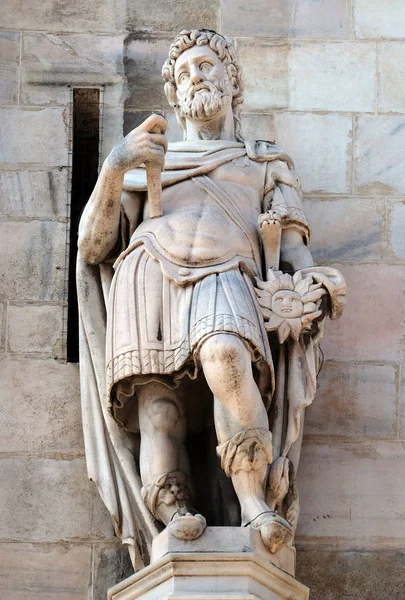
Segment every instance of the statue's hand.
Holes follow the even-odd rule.
[[[144,163],[155,163],[162,169],[164,165],[164,159],[167,148],[167,142],[165,134],[167,127],[167,120],[162,116],[157,114],[153,114],[131,131],[126,137],[113,148],[106,161],[109,167],[118,172],[123,173],[135,168]]]
[[[272,210],[266,212],[259,215],[258,220],[259,229],[262,235],[263,235],[268,228],[279,230],[281,229],[281,216],[279,212]]]

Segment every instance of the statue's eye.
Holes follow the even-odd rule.
[[[299,300],[296,298],[292,298],[292,302],[296,302]]]
[[[189,78],[189,74],[186,72],[182,72],[178,77],[178,82],[181,84],[186,82]]]
[[[206,72],[210,71],[211,70],[213,65],[208,62],[204,62],[200,64],[200,70]]]
[[[278,302],[282,302],[283,300],[283,298],[279,297],[275,299],[277,303]]]

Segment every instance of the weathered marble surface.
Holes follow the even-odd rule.
[[[167,554],[188,553],[215,553],[222,554],[252,552],[294,577],[295,573],[296,551],[292,546],[282,548],[273,554],[266,549],[261,539],[260,532],[250,527],[243,528],[231,527],[207,527],[203,535],[193,541],[185,542],[171,535],[167,529],[160,533],[153,541],[151,559],[151,564],[158,561]]]
[[[275,0],[269,4],[266,0],[257,0],[252,3],[248,4],[242,0],[222,0],[224,33],[231,36],[266,38],[299,38],[344,39],[348,37],[350,28],[350,10],[348,0]]]
[[[19,58],[20,35],[16,32],[10,32],[4,31],[0,33],[0,103],[7,105],[17,104],[18,96]]]
[[[124,88],[123,45],[124,35],[94,35],[89,33],[75,34],[54,34],[43,32],[39,33],[25,33],[23,40],[22,51],[21,100],[23,105],[67,105],[70,101],[70,90],[69,86],[84,87],[101,85],[105,87],[104,102],[105,106],[118,106],[125,95]]]
[[[286,14],[286,2],[224,0],[202,4],[192,0],[174,11],[167,2],[168,11],[146,15],[147,3],[70,1],[63,3],[50,0],[23,2],[8,0],[2,6],[3,45],[0,54],[0,103],[2,108],[15,107],[16,117],[4,139],[19,137],[22,150],[17,153],[4,146],[0,170],[0,212],[3,220],[13,216],[26,222],[16,230],[11,222],[12,234],[2,239],[2,290],[0,308],[3,312],[1,358],[6,355],[6,340],[10,322],[9,307],[26,301],[27,288],[13,283],[19,272],[24,279],[26,265],[23,239],[27,238],[34,249],[34,260],[43,260],[32,239],[40,233],[27,234],[26,223],[64,217],[66,169],[58,173],[60,151],[48,153],[48,141],[58,135],[68,112],[59,111],[57,124],[38,110],[25,122],[26,107],[18,106],[19,72],[25,68],[20,59],[20,42],[50,34],[56,39],[62,34],[88,34],[89,46],[99,46],[98,35],[128,35],[135,39],[145,17],[144,38],[157,39],[163,22],[168,36],[177,31],[203,5],[205,17],[199,24],[236,37],[236,45],[245,52],[244,68],[252,62],[245,49],[248,36],[252,52],[257,44],[286,46],[295,39],[309,52],[309,37],[315,46],[342,40],[351,48],[358,39],[373,57],[377,51],[379,104],[366,116],[377,125],[388,116],[400,119],[404,115],[402,41],[405,35],[403,1],[374,0],[293,0],[294,13]],[[334,409],[340,438],[363,445],[370,441],[388,437],[395,428],[397,440],[386,442],[394,446],[405,440],[403,319],[397,312],[402,306],[404,258],[402,204],[405,200],[403,188],[395,188],[404,170],[394,162],[403,155],[403,145],[387,144],[384,135],[374,151],[380,152],[382,163],[398,172],[392,179],[395,196],[373,184],[372,192],[352,187],[353,141],[356,146],[360,130],[350,127],[362,114],[340,113],[335,103],[314,114],[315,106],[293,112],[287,108],[243,114],[244,135],[249,139],[274,139],[294,158],[305,193],[310,199],[316,261],[325,245],[315,204],[343,200],[333,212],[338,220],[335,228],[328,224],[329,248],[340,248],[342,255],[329,256],[327,264],[345,262],[341,268],[348,280],[350,300],[345,318],[328,329],[322,346],[326,363],[320,375],[321,388],[309,420],[312,441],[319,436],[333,446],[335,442],[325,394],[343,384],[347,394],[341,406],[335,389]],[[26,352],[13,358],[13,370],[0,363],[1,379],[7,378],[6,399],[1,408],[2,440],[11,444],[3,447],[0,462],[12,454],[16,462],[51,453],[62,465],[82,450],[80,412],[77,400],[78,375],[73,367]],[[6,577],[9,600],[58,600],[64,593],[57,584],[63,583],[66,598],[105,600],[107,587],[125,576],[114,550],[109,515],[99,507],[96,512],[98,537],[83,537],[68,544],[61,538],[50,548],[45,536],[26,553],[25,543],[1,537],[4,554],[1,586]],[[341,520],[328,530],[337,551],[322,550],[325,539],[306,535],[306,524],[300,527],[300,537],[319,549],[306,552],[300,544],[298,578],[311,587],[314,600],[333,600],[352,594],[357,600],[384,599],[403,600],[403,554],[392,550],[397,542],[383,537],[374,545],[369,537],[366,552],[342,552],[342,546],[355,549],[354,528],[343,540],[340,535]],[[126,115],[121,97],[115,107],[104,110],[103,159],[122,137],[122,125]],[[34,291],[30,304],[38,298],[61,297],[62,281],[52,267],[39,284],[29,279]],[[352,206],[356,217],[374,236],[361,235],[361,245],[349,247],[344,229],[356,232],[357,226],[350,217]],[[136,60],[160,67],[161,61],[152,43],[143,44]],[[45,84],[42,96],[36,96],[46,109],[66,92],[62,85],[57,91]],[[65,75],[73,61],[61,62],[58,45],[52,46],[55,53],[41,45],[50,61]],[[69,483],[76,491],[69,508],[71,520],[80,509],[82,482],[74,478]],[[16,494],[23,493],[27,482],[21,479],[6,489],[4,503],[12,506]],[[359,206],[362,200],[367,208],[375,195],[388,206],[378,225],[376,212]],[[131,88],[135,89],[136,68],[127,54],[121,66]],[[364,149],[361,181],[374,180],[378,168],[370,172],[370,157]],[[281,83],[269,72],[266,87],[269,107]],[[321,484],[307,489],[303,480],[300,488],[310,504],[318,496]],[[377,518],[392,511],[389,502],[373,505]],[[55,521],[58,505],[44,498],[49,516]],[[384,485],[395,490],[398,480],[394,467]],[[63,231],[54,246],[45,245],[45,255],[63,246]],[[381,326],[373,317],[373,297],[376,305],[386,307],[380,314]],[[356,467],[366,476],[368,461],[359,455]],[[381,287],[373,288],[366,282],[378,279],[388,270]],[[162,94],[153,105],[163,111],[168,106]],[[349,81],[344,93],[356,102],[351,92],[357,80]],[[66,558],[60,549],[73,552],[75,566]],[[349,491],[351,480],[342,476],[341,488]],[[341,70],[332,84],[348,81]],[[27,147],[33,163],[22,165]],[[25,518],[26,540],[30,540],[29,519]],[[40,488],[32,488],[30,498],[33,503]],[[53,191],[48,187],[48,173],[52,173]],[[344,428],[345,415],[350,414],[350,427]],[[310,481],[325,476],[321,468]],[[358,494],[367,503],[366,494],[359,488]],[[364,72],[356,74],[359,79],[371,76]],[[29,47],[36,57],[40,47]],[[373,371],[373,391],[368,382]],[[377,237],[381,242],[381,253],[376,246]],[[366,334],[364,345],[356,342]],[[399,469],[404,459],[397,455]],[[12,436],[22,428],[24,435]],[[29,382],[40,379],[37,387]],[[11,243],[13,251],[5,254]]]
[[[8,170],[0,171],[0,211],[3,216],[49,219],[68,216],[67,197],[67,168],[46,170]]]
[[[3,259],[0,265],[0,294],[7,299],[18,298],[22,300],[39,301],[61,301],[64,299],[65,269],[66,223],[36,220],[24,221],[0,221],[0,234],[3,246]]]
[[[301,189],[290,157],[271,141],[248,142],[242,136],[240,116],[244,88],[239,60],[230,41],[210,30],[184,30],[175,38],[163,67],[164,91],[184,135],[184,142],[167,147],[167,120],[160,114],[151,115],[128,133],[108,154],[80,223],[77,280],[81,325],[81,370],[84,428],[89,472],[115,522],[117,532],[129,548],[135,569],[148,565],[152,542],[162,524],[177,540],[193,542],[203,536],[208,522],[198,509],[216,522],[240,525],[235,515],[240,509],[242,526],[256,528],[267,551],[273,555],[284,549],[287,557],[298,519],[299,505],[296,477],[301,446],[304,409],[314,400],[318,367],[318,344],[326,315],[336,320],[344,310],[345,283],[337,269],[314,266],[308,246],[310,233],[302,202]],[[200,468],[193,465],[193,449],[185,445],[191,420],[199,421],[204,391],[188,381],[186,376],[206,384],[215,425],[216,451],[223,471],[233,484],[200,501],[193,488],[217,477],[205,473],[213,447],[201,452]],[[140,436],[139,450],[127,451]],[[197,399],[187,408],[187,392]],[[203,420],[202,427],[207,438],[213,437]],[[268,333],[279,350],[270,349]],[[236,507],[228,494],[237,495]],[[224,506],[222,516],[216,504]]]
[[[154,539],[154,558],[151,565],[113,587],[108,591],[108,600],[122,600],[176,598],[180,599],[223,600],[231,599],[244,600],[309,600],[309,590],[290,575],[275,565],[277,555],[270,555],[261,543],[259,534],[247,528],[223,528],[208,528],[199,540],[187,543],[172,539],[164,532]],[[294,551],[290,549],[292,562],[294,562]],[[288,549],[282,549],[281,553],[286,553]],[[286,563],[285,556],[280,561]]]

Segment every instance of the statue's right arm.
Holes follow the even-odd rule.
[[[158,163],[163,169],[164,161],[164,156],[167,149],[167,142],[164,134],[150,132],[156,128],[158,128],[165,133],[167,126],[167,121],[159,115],[152,115],[139,126],[131,131],[121,142],[116,145],[106,159],[101,170],[94,190],[83,212],[79,227],[79,253],[85,261],[91,264],[98,264],[104,260],[114,248],[119,234],[120,224],[120,205],[123,182],[125,173],[143,163]]]

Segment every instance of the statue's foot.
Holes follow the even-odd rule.
[[[200,514],[193,515],[187,512],[186,514],[182,515],[176,513],[173,518],[167,526],[167,528],[171,535],[181,540],[190,541],[194,540],[200,537],[206,529],[206,519]]]
[[[288,521],[287,521],[275,512],[270,511],[258,515],[249,525],[255,529],[259,529],[263,543],[268,550],[273,554],[279,550],[282,546],[291,542],[293,538],[293,528]]]

